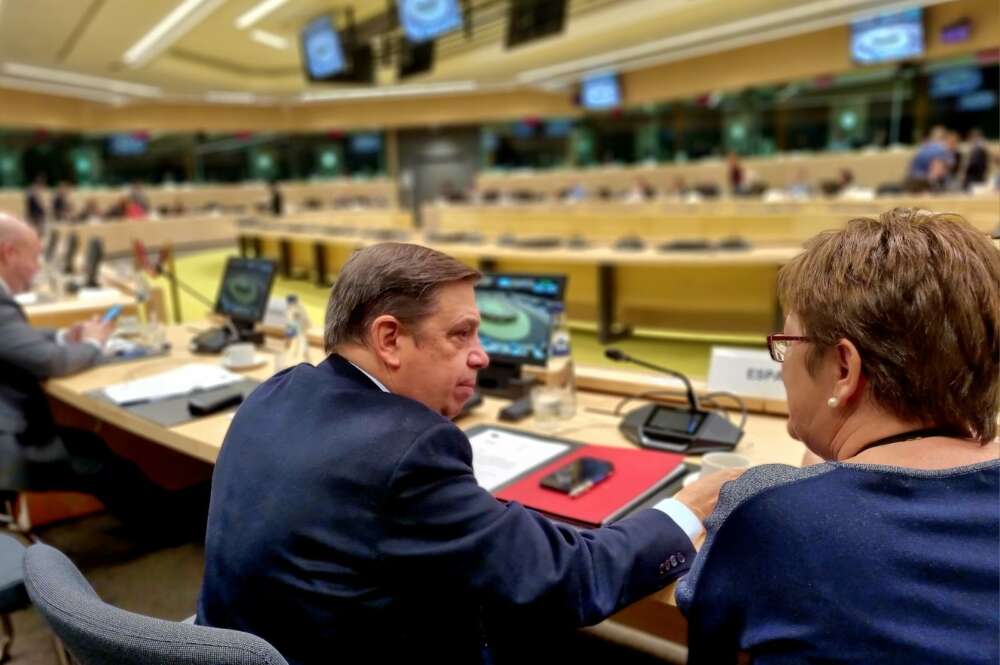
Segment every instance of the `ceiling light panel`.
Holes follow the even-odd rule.
[[[226,1],[224,0],[185,0],[179,4],[124,53],[122,61],[134,68],[141,67],[185,34],[205,17]]]
[[[254,29],[251,33],[251,38],[255,41],[275,49],[282,50],[288,48],[288,40],[285,38],[270,32],[258,29]]]
[[[288,0],[264,0],[241,15],[236,19],[235,24],[237,29],[243,30],[253,25],[264,17],[282,6],[288,2]]]
[[[162,91],[157,87],[94,76],[18,63],[3,63],[2,69],[4,73],[24,78],[72,85],[85,88],[90,88],[100,91],[144,97],[162,97]]]

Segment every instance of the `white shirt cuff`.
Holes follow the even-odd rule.
[[[57,344],[61,346],[65,346],[69,344],[66,338],[68,331],[66,328],[61,328],[56,333],[55,339]],[[104,351],[104,345],[100,342],[96,340],[87,338],[80,341],[83,343],[89,344],[100,352]]]
[[[704,527],[701,521],[693,511],[684,504],[676,499],[672,498],[668,498],[656,504],[653,509],[661,511],[673,520],[686,534],[692,542],[704,532]]]

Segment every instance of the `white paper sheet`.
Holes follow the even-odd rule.
[[[473,452],[473,471],[479,485],[488,491],[492,491],[521,474],[547,461],[568,450],[570,445],[546,441],[501,430],[487,429],[469,438]]]
[[[111,400],[120,405],[151,401],[191,393],[197,390],[207,390],[238,382],[244,377],[216,365],[197,363],[190,363],[174,369],[137,380],[112,385],[105,388],[104,392]]]

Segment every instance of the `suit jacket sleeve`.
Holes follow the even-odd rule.
[[[62,345],[55,342],[55,331],[50,329],[37,329],[29,325],[13,301],[0,299],[0,363],[19,368],[40,380],[71,374],[87,368],[95,364],[101,354],[94,345],[83,343],[69,343]]]
[[[549,620],[584,625],[597,623],[619,609],[659,589],[686,572],[695,555],[688,537],[667,515],[650,509],[605,528],[583,531],[554,522],[516,503],[503,504],[477,484],[473,474],[471,446],[462,431],[449,423],[442,423],[419,437],[400,461],[390,483],[382,555],[390,569],[405,569],[408,575],[427,579],[430,588],[444,584],[457,591],[476,594],[500,606],[521,607],[545,611]]]

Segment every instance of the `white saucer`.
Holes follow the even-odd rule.
[[[251,363],[236,365],[231,363],[225,358],[222,359],[222,365],[227,369],[235,371],[254,369],[262,366],[268,362],[270,356],[256,352],[254,359]]]

